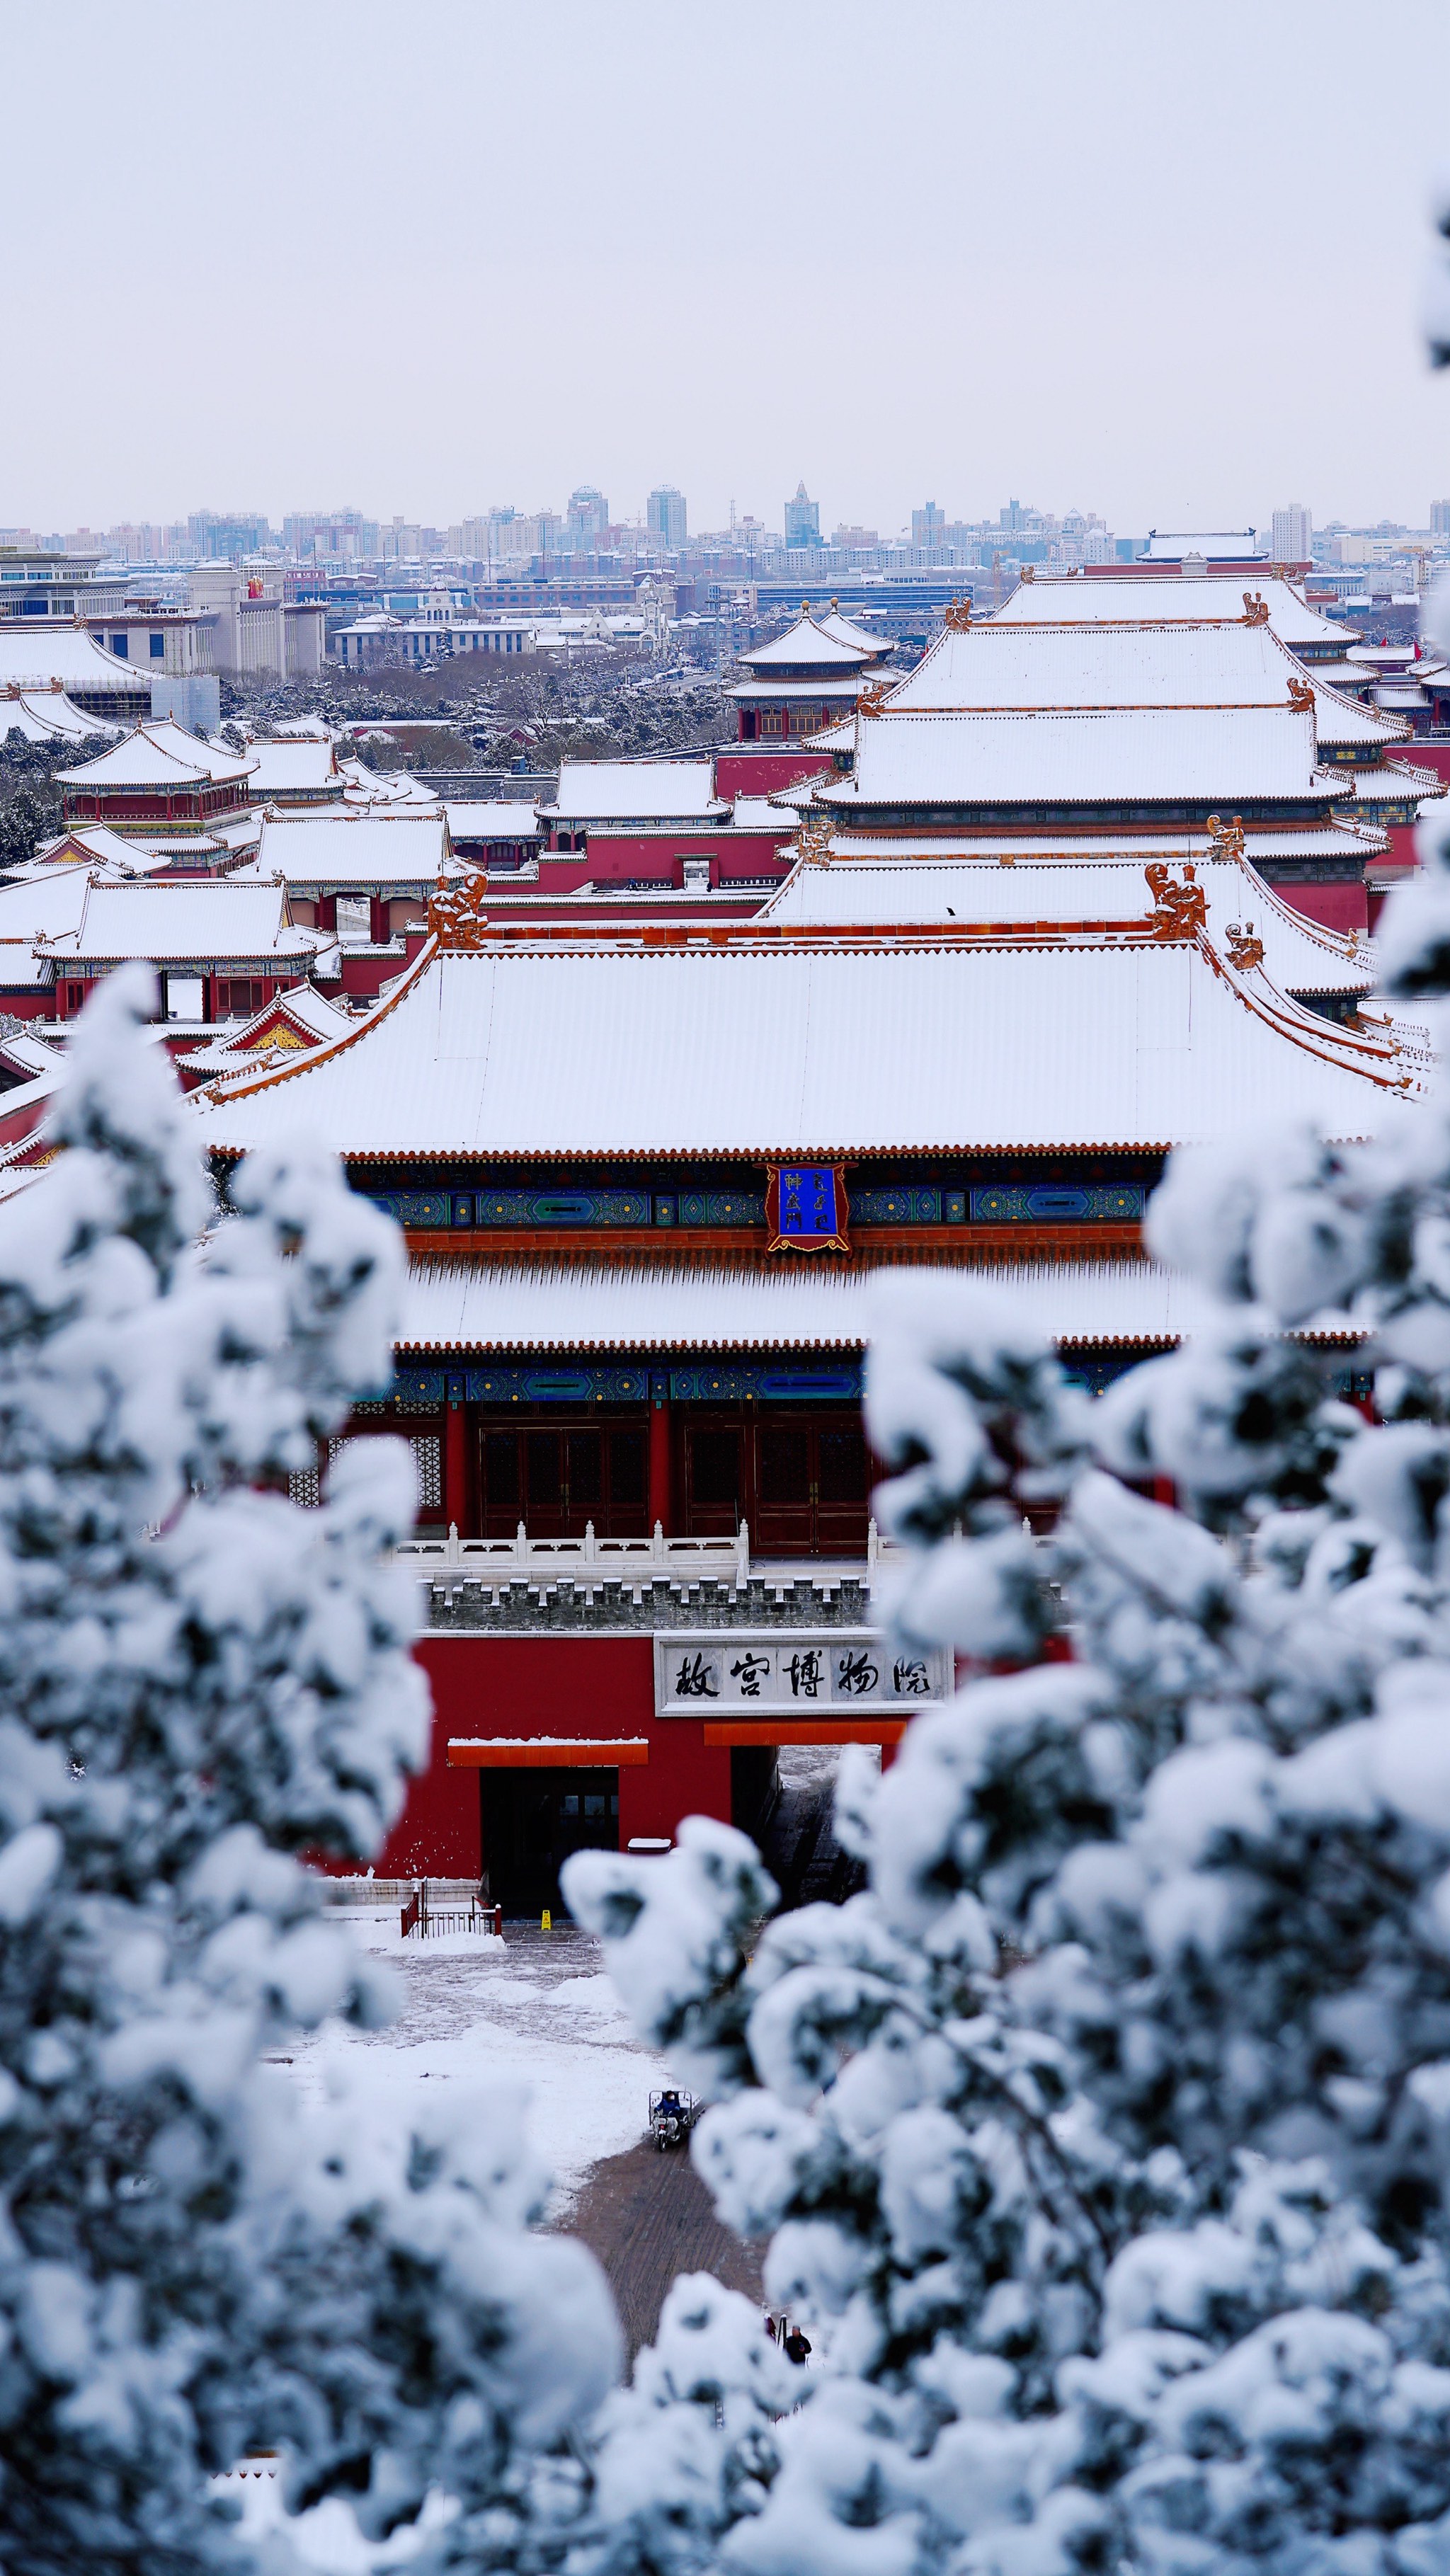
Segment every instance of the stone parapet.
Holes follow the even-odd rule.
[[[677,1630],[778,1632],[873,1629],[872,1586],[865,1564],[820,1561],[752,1568],[743,1582],[709,1576],[693,1581],[657,1575],[647,1580],[628,1580],[600,1572],[588,1580],[570,1574],[546,1580],[517,1576],[491,1583],[462,1571],[419,1578],[420,1627],[424,1633],[561,1634],[600,1633],[654,1633]]]

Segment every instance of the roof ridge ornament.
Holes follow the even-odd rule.
[[[1155,942],[1193,940],[1206,924],[1206,899],[1203,889],[1196,882],[1194,862],[1184,862],[1182,883],[1173,880],[1167,863],[1157,862],[1146,865],[1144,874],[1156,901],[1151,920],[1151,936]]]
[[[1020,581],[1025,584],[1031,582],[1035,577],[1035,565],[1030,562],[1023,562],[1020,566]]]
[[[946,605],[944,612],[944,626],[947,631],[958,632],[970,631],[972,624],[972,601],[969,593],[962,597],[951,599]]]
[[[1242,861],[1244,857],[1244,829],[1241,817],[1236,815],[1227,823],[1219,814],[1210,814],[1207,819],[1207,829],[1210,837],[1212,858],[1230,861]]]
[[[1245,591],[1242,595],[1245,613],[1243,622],[1250,626],[1267,625],[1270,615],[1269,606],[1261,593]]]
[[[798,863],[802,865],[827,866],[831,864],[831,848],[834,828],[829,817],[816,811],[807,811],[803,815],[797,831],[795,845]]]
[[[1296,712],[1313,713],[1315,704],[1315,693],[1310,682],[1296,675],[1291,675],[1288,683],[1290,708]]]
[[[1226,941],[1230,964],[1239,970],[1246,971],[1263,965],[1265,952],[1263,940],[1255,935],[1253,921],[1242,924],[1236,922],[1226,925]]]
[[[874,719],[882,715],[885,703],[893,683],[885,678],[870,681],[864,684],[859,694],[857,703],[858,713],[862,716]]]
[[[440,952],[466,952],[480,950],[486,943],[488,923],[482,907],[487,885],[486,874],[476,870],[458,882],[449,883],[441,875],[429,899],[428,930],[437,939]]]

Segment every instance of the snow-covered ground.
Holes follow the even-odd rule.
[[[398,1908],[338,1910],[364,1948],[387,1957],[402,1985],[401,2009],[393,2024],[381,2032],[357,2032],[336,2023],[291,2044],[294,2077],[309,2090],[326,2084],[328,2064],[358,2049],[384,2053],[400,2086],[497,2076],[529,2087],[531,2134],[556,2180],[550,2216],[563,2215],[591,2164],[632,2144],[645,2130],[649,2090],[667,2079],[661,2060],[636,2042],[591,1936],[565,1925],[552,1933],[510,1929],[503,1941],[466,1935],[401,1939]]]
[[[531,2133],[556,2181],[549,2216],[563,2221],[590,2165],[631,2145],[645,2131],[649,2091],[667,2079],[662,2061],[635,2041],[591,1936],[565,1925],[551,1934],[511,1928],[503,1941],[466,1935],[401,1939],[398,1908],[337,1910],[364,1948],[387,1957],[400,1980],[400,2011],[382,2032],[357,2032],[337,2023],[292,2041],[286,2060],[300,2086],[321,2091],[331,2062],[343,2064],[354,2050],[378,2052],[401,2087],[494,2076],[529,2087]],[[399,2556],[397,2541],[376,2552],[363,2540],[347,2504],[336,2499],[299,2518],[290,2531],[303,2562],[328,2576],[363,2576],[379,2559]],[[282,2519],[277,2482],[271,2466],[258,2462],[217,2483],[241,2498],[246,2533],[253,2538]]]

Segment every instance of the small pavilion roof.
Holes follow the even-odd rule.
[[[206,780],[216,784],[238,783],[249,777],[254,764],[230,751],[200,740],[167,718],[144,722],[96,758],[72,770],[56,773],[62,784],[87,789],[100,789],[155,786],[161,789],[198,785]]]
[[[1354,631],[1307,605],[1299,588],[1284,578],[1275,579],[1267,569],[1262,575],[1225,577],[1188,577],[1166,572],[1162,579],[1137,574],[1123,577],[1071,574],[1036,576],[1018,587],[987,623],[1158,623],[1178,619],[1199,622],[1243,617],[1246,597],[1261,597],[1269,609],[1268,625],[1290,649],[1333,642],[1341,651],[1358,641]]]
[[[223,1073],[258,1070],[262,1064],[279,1062],[342,1035],[357,1025],[356,1019],[309,983],[290,987],[250,1016],[219,1031],[215,1039],[180,1056],[181,1068],[209,1080]]]
[[[785,632],[762,645],[748,649],[738,657],[743,666],[761,676],[777,670],[805,669],[838,670],[843,674],[858,671],[889,649],[885,639],[869,637],[835,613],[824,620],[807,611]]]

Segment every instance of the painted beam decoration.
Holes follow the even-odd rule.
[[[849,1250],[848,1204],[842,1163],[784,1163],[768,1165],[766,1198],[767,1252],[794,1251]]]
[[[909,1712],[912,1707],[944,1700],[952,1684],[944,1651],[913,1652],[866,1631],[770,1632],[755,1635],[735,1632],[656,1632],[654,1639],[655,1707],[657,1716],[729,1716],[739,1719]]]

